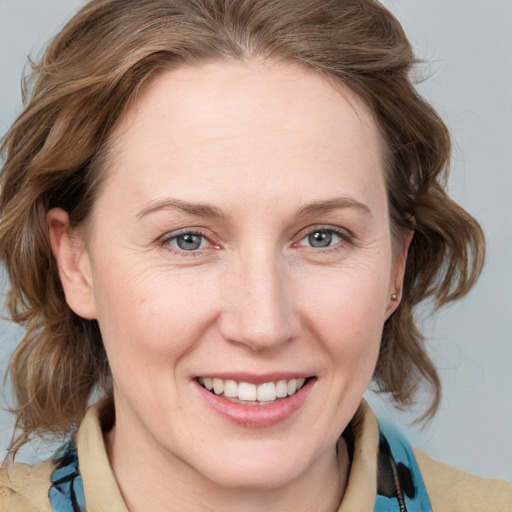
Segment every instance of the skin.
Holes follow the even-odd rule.
[[[383,325],[398,303],[390,295],[400,293],[409,237],[399,244],[391,238],[380,136],[374,119],[365,104],[349,90],[297,66],[257,61],[244,63],[222,62],[182,68],[161,74],[147,85],[116,127],[108,176],[102,187],[85,232],[71,232],[66,212],[56,208],[49,213],[51,239],[68,303],[79,316],[98,319],[113,376],[117,425],[105,436],[112,466],[129,510],[245,510],[337,510],[346,486],[349,463],[343,444],[336,456],[336,442],[358,407],[375,368]],[[303,372],[315,379],[301,408],[288,418],[268,427],[249,427],[225,420],[199,396],[196,377],[237,370],[257,375],[273,372]],[[186,230],[202,234],[200,249],[180,250],[176,236]],[[332,237],[327,247],[313,247],[311,233]],[[210,210],[185,211],[177,201],[210,206]]]

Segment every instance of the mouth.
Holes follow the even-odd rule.
[[[265,382],[258,384],[243,381],[239,382],[234,380],[229,379],[225,380],[220,378],[198,377],[197,381],[199,385],[211,393],[230,402],[243,405],[254,406],[267,406],[278,403],[283,400],[294,395],[308,383],[311,378],[296,378]]]
[[[222,417],[232,423],[245,428],[266,428],[274,426],[294,417],[302,408],[315,385],[318,377],[297,374],[257,375],[240,373],[234,374],[199,376],[194,379],[196,389],[206,405]]]

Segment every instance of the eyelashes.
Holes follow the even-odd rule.
[[[353,236],[348,230],[333,226],[316,225],[307,228],[294,237],[297,241],[290,245],[294,248],[305,248],[309,253],[314,252],[320,255],[338,251],[345,249],[347,245],[352,244]],[[206,232],[200,228],[188,228],[166,234],[158,243],[159,246],[176,255],[185,257],[196,256],[204,256],[206,252],[213,250],[217,250],[222,247],[212,233]]]
[[[193,232],[186,232],[181,234],[170,237],[167,241],[168,244],[176,248],[187,252],[205,248],[208,244],[207,240],[201,233]]]
[[[314,226],[299,234],[300,240],[293,245],[306,247],[323,252],[330,250],[334,250],[352,242],[353,237],[351,233],[343,229],[331,226]]]
[[[206,233],[199,229],[192,228],[190,229],[185,229],[165,235],[158,243],[159,246],[165,249],[169,252],[187,257],[192,256],[199,256],[203,255],[205,250],[212,249],[220,249],[219,245],[214,240],[212,235]]]

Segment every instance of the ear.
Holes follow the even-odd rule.
[[[96,319],[96,309],[93,291],[90,258],[83,240],[70,226],[68,213],[60,208],[54,208],[48,212],[47,217],[51,247],[57,263],[59,274],[64,291],[67,304],[78,315],[87,319]]]
[[[404,236],[401,245],[394,256],[393,265],[393,271],[390,283],[391,287],[390,294],[390,299],[388,307],[386,311],[386,319],[396,310],[401,300],[403,288],[403,282],[409,248],[414,235],[414,229],[409,229]]]

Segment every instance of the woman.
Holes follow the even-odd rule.
[[[482,480],[437,463],[391,431],[380,428],[362,397],[372,379],[400,405],[410,404],[420,383],[431,385],[433,401],[425,416],[434,415],[440,396],[439,381],[412,316],[415,305],[430,298],[440,306],[466,294],[481,271],[484,238],[477,223],[447,196],[442,184],[450,149],[449,137],[439,116],[416,94],[407,76],[415,57],[397,21],[374,1],[93,0],[61,31],[37,67],[28,106],[3,141],[5,161],[1,180],[1,254],[11,281],[8,302],[12,318],[28,329],[9,366],[18,401],[17,418],[21,433],[12,446],[13,452],[33,434],[70,433],[70,441],[53,459],[30,468],[10,463],[2,472],[0,492],[5,510],[326,510],[507,510],[512,502],[509,484]],[[99,388],[105,396],[86,412],[91,393]]]

